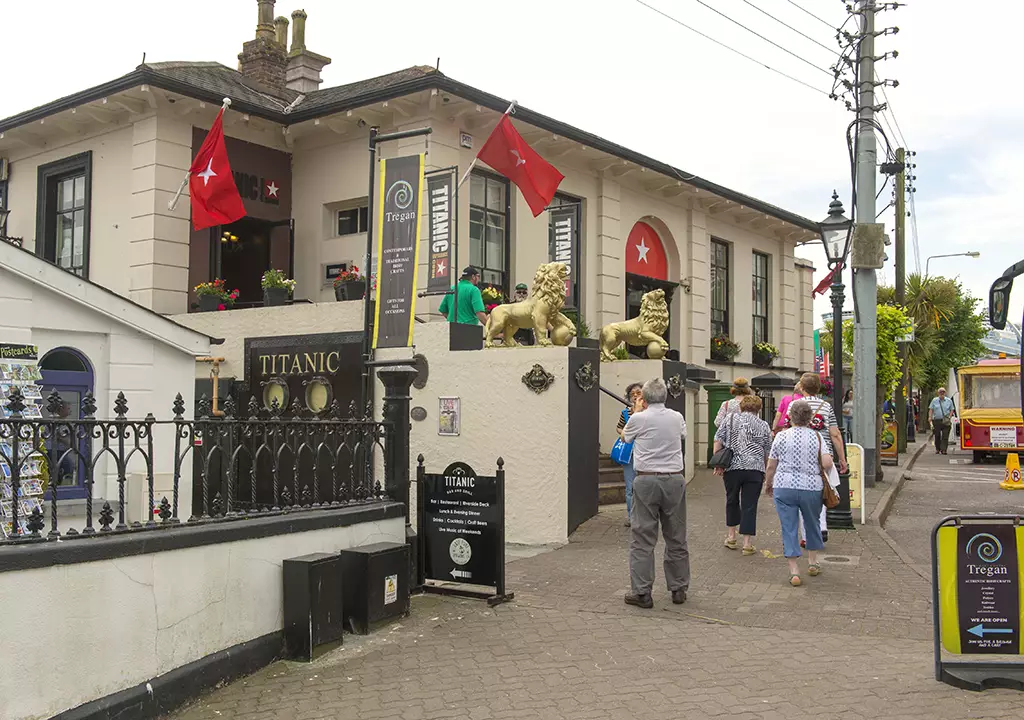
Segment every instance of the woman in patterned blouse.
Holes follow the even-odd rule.
[[[718,453],[724,446],[733,450],[733,460],[727,471],[717,467],[714,474],[723,475],[726,493],[726,523],[728,531],[724,546],[733,550],[737,549],[737,530],[743,537],[742,555],[753,555],[755,551],[751,538],[756,534],[757,507],[764,479],[767,457],[772,445],[772,437],[770,425],[758,416],[762,407],[761,399],[755,395],[746,395],[739,398],[739,412],[729,414],[717,430],[715,437],[714,451]]]
[[[808,575],[815,576],[821,572],[816,555],[824,546],[818,519],[822,508],[823,472],[826,476],[833,466],[832,457],[819,432],[808,426],[815,412],[810,402],[801,399],[793,402],[789,408],[790,429],[777,435],[770,451],[765,484],[766,493],[774,495],[776,508],[780,519],[784,552],[789,564],[791,586],[801,585],[797,560],[802,555],[799,540],[799,524],[802,516],[807,535],[806,544],[809,563]]]

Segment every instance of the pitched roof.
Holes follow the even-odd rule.
[[[216,62],[170,62],[143,64],[122,77],[0,121],[0,133],[121,91],[147,84],[218,105],[225,96],[232,99],[233,109],[286,126],[435,88],[499,112],[505,112],[509,101],[459,82],[428,66],[416,66],[388,74],[339,86],[321,89],[303,96],[294,91],[273,89],[244,76],[238,71]],[[751,208],[813,233],[819,233],[819,224],[800,215],[705,179],[524,107],[516,106],[516,118],[522,121]]]

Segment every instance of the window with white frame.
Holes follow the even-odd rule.
[[[770,342],[768,309],[769,297],[769,255],[754,251],[752,259],[752,296],[753,320],[752,339],[753,345],[763,342]]]

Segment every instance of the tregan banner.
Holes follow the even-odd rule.
[[[430,176],[427,180],[427,195],[428,199],[430,258],[428,274],[428,292],[447,292],[451,286],[452,232],[452,219],[454,207],[454,174],[448,170]]]
[[[411,347],[413,335],[424,167],[424,155],[420,155],[380,160],[379,173],[380,179],[378,209],[376,307],[373,340],[373,348]]]
[[[569,272],[565,283],[566,287],[566,306],[575,307],[576,261],[577,249],[574,244],[578,229],[578,217],[579,205],[573,204],[559,207],[552,209],[550,218],[553,231],[549,254],[551,262],[561,262],[565,264]]]

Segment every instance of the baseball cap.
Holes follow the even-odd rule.
[[[462,273],[462,277],[469,277],[480,274],[479,269],[474,266],[470,265],[465,268]]]
[[[520,283],[515,286],[515,290],[528,290],[528,286],[524,283]]]

